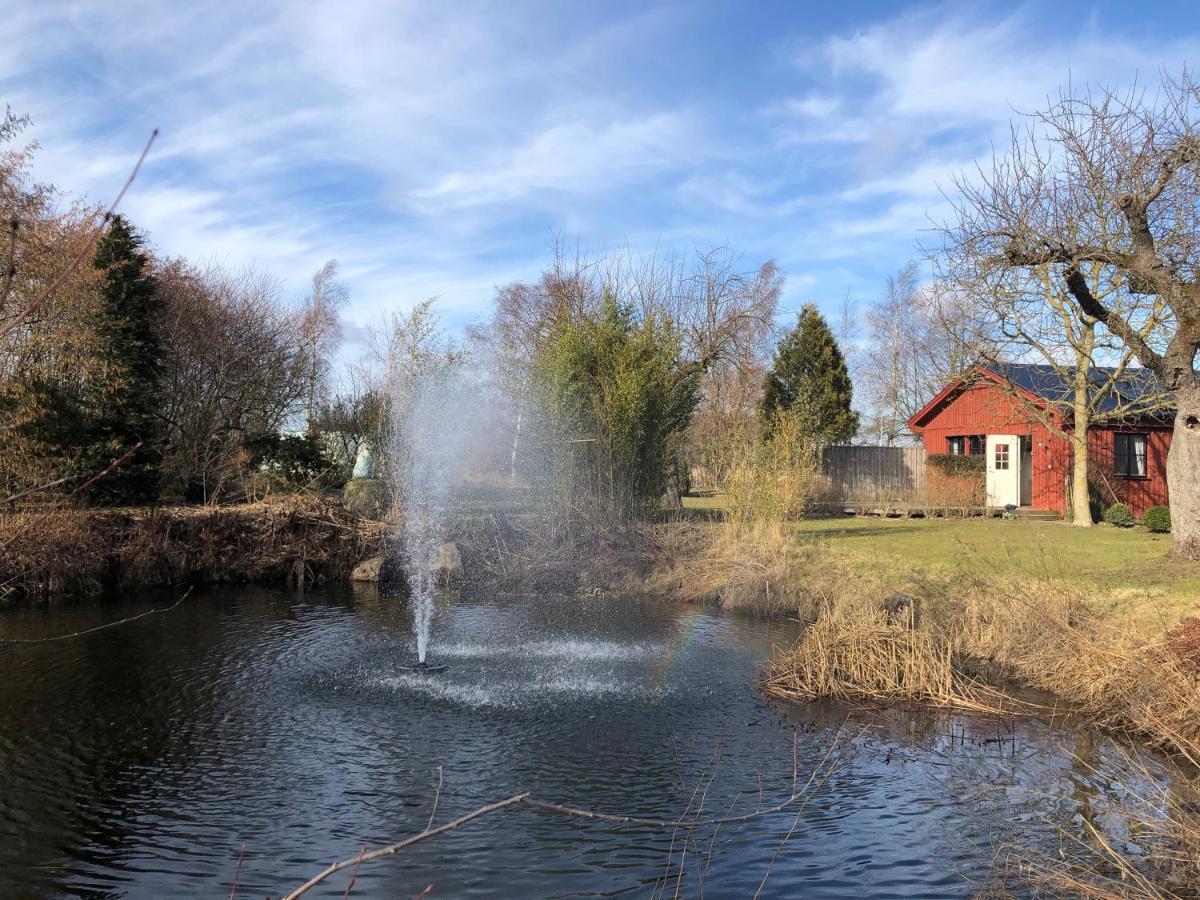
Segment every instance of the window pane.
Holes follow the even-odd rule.
[[[1134,466],[1133,470],[1136,475],[1144,477],[1147,473],[1146,464],[1146,435],[1135,435],[1130,442],[1133,446],[1134,452]]]
[[[1130,474],[1129,461],[1129,435],[1117,433],[1114,437],[1114,468],[1117,475],[1127,476]]]
[[[979,455],[985,453],[985,436],[981,435],[972,435],[969,439],[969,453],[972,455]]]

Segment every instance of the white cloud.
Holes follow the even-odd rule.
[[[686,159],[695,155],[695,140],[687,117],[679,113],[660,113],[638,118],[602,123],[589,120],[553,124],[519,146],[480,168],[450,172],[430,187],[414,191],[414,199],[435,205],[468,206],[507,202],[546,191],[584,193],[613,188],[664,169],[676,169]]]

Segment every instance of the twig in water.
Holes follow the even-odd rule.
[[[399,851],[436,835],[453,830],[474,819],[487,814],[522,802],[528,798],[528,793],[515,795],[499,802],[484,806],[434,829],[425,831],[388,846],[339,862],[334,863],[292,892],[286,895],[282,900],[294,900],[306,893],[331,875],[346,868],[387,855],[393,855]]]
[[[432,826],[436,813],[441,790],[443,785],[443,768],[439,765],[437,769],[439,778],[438,785],[435,795],[430,817],[426,827],[427,832]]]
[[[281,900],[295,900],[338,871],[397,852],[432,837],[455,829],[477,818],[508,807],[523,805],[547,813],[626,825],[637,825],[651,828],[693,831],[700,828],[749,821],[786,810],[803,800],[798,813],[797,821],[814,787],[822,785],[832,774],[833,768],[830,764],[843,742],[839,733],[803,787],[773,806],[738,815],[723,815],[704,818],[697,815],[668,820],[605,813],[536,800],[527,791],[479,808],[444,825],[424,831],[391,845],[332,864]],[[701,788],[698,783],[689,804],[689,810]]]
[[[363,856],[366,851],[366,844],[361,845],[359,856],[354,867],[349,881],[343,895],[343,900],[347,900],[356,880],[357,874],[362,861]]]
[[[183,603],[194,589],[190,586],[181,597],[171,606],[149,610],[126,618],[91,628],[71,633],[41,638],[0,638],[0,644],[34,644],[58,641],[89,634],[132,622],[153,615],[171,612]]]
[[[236,896],[240,873],[241,866],[244,858],[245,849],[245,845],[243,842],[236,863],[229,896],[229,900],[235,900]]]

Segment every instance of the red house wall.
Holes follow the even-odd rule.
[[[1148,508],[1158,505],[1168,505],[1166,474],[1167,457],[1173,432],[1171,426],[1122,426],[1093,426],[1089,433],[1089,463],[1092,479],[1112,491],[1120,501],[1129,504],[1135,516],[1141,517]],[[1146,478],[1132,478],[1116,476],[1114,463],[1115,434],[1119,432],[1147,434]],[[1108,490],[1104,490],[1105,503],[1109,502]]]
[[[981,381],[949,396],[920,429],[926,450],[931,454],[948,453],[948,438],[963,435],[1030,435],[1032,442],[1031,508],[1066,513],[1067,478],[1071,471],[1071,455],[1069,442],[1054,434],[1031,415],[1023,402],[995,383]]]
[[[949,452],[948,439],[954,436],[1007,434],[1031,436],[1032,441],[1032,508],[1067,513],[1073,455],[1070,443],[1041,424],[1022,401],[994,382],[979,381],[949,395],[926,419],[926,424],[916,429],[922,436],[926,451],[936,454]],[[1158,424],[1131,426],[1097,425],[1089,431],[1089,462],[1094,480],[1107,487],[1139,517],[1151,506],[1168,504],[1166,462],[1172,434],[1171,427]],[[1114,433],[1122,432],[1147,433],[1147,474],[1145,478],[1133,479],[1115,476],[1114,467]]]

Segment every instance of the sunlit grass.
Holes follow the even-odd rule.
[[[798,539],[819,540],[841,562],[891,574],[898,582],[918,577],[941,578],[959,571],[1063,580],[1095,592],[1097,603],[1144,605],[1146,601],[1175,617],[1200,599],[1200,565],[1170,558],[1170,535],[1152,534],[1140,528],[1120,529],[1105,525],[1082,530],[1063,522],[1034,522],[993,518],[949,519],[922,519],[863,517],[810,518],[790,525]],[[685,498],[685,508],[708,510],[720,509],[720,496]]]

